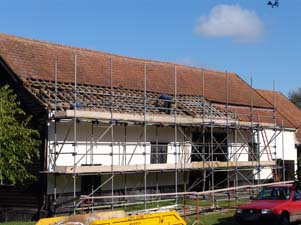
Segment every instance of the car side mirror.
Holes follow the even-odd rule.
[[[250,196],[250,200],[256,200],[256,197],[254,196]]]

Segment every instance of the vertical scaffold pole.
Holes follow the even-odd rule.
[[[114,132],[113,115],[113,84],[112,63],[112,59],[111,57],[109,61],[110,67],[110,105],[111,121],[110,119],[111,125],[111,178],[112,176],[111,183],[111,208],[114,209]]]
[[[147,124],[146,120],[147,104],[147,98],[146,91],[147,85],[146,80],[147,76],[146,71],[146,63],[144,63],[144,207],[145,211],[147,207],[146,200],[147,202],[147,196],[146,198],[147,192],[147,176],[146,167],[147,151],[146,144],[147,138],[146,134]]]
[[[124,124],[124,132],[123,147],[123,154],[122,165],[126,165],[127,159],[127,124]]]
[[[210,106],[210,135],[209,152],[209,159],[211,162],[210,161],[211,178],[211,190],[214,190],[215,186],[215,180],[214,173],[215,173],[213,164],[214,158],[214,135],[213,130],[214,132],[213,124],[214,124],[212,112],[212,108]],[[215,205],[215,200],[214,191],[212,194],[212,205]]]
[[[202,75],[202,109],[203,113],[202,120],[203,124],[202,122],[202,157],[200,157],[204,160],[202,160],[203,168],[203,176],[202,181],[203,179],[203,185],[202,190],[205,191],[206,187],[206,177],[207,171],[205,168],[205,164],[207,159],[206,158],[205,150],[206,146],[205,147],[206,142],[205,133],[206,133],[205,120],[206,113],[205,112],[205,76],[203,68],[201,71]]]
[[[228,101],[229,103],[229,76],[227,70],[226,73],[226,124],[228,129],[228,126],[229,123],[228,118],[229,120],[228,116],[229,111],[228,110],[229,106]]]
[[[57,152],[57,125],[55,117],[54,119],[54,171],[56,170]],[[57,74],[58,64],[56,59],[55,62],[55,99],[54,116],[55,116],[57,112],[57,93],[58,95],[57,86]],[[54,216],[56,213],[57,195],[57,179],[55,173],[54,175]]]
[[[94,123],[93,121],[91,124],[91,151],[90,162],[93,167],[94,161],[94,134],[95,136],[94,132],[95,134],[94,128],[95,130]]]
[[[237,187],[238,187],[239,180],[238,173],[238,162],[237,164],[239,155],[237,149],[238,148],[240,147],[237,146],[238,140],[238,129],[239,129],[236,124],[235,126],[234,135],[234,142],[236,143],[235,148],[234,155],[235,153],[234,157],[236,166],[235,164],[235,182],[234,186]],[[236,194],[236,200],[238,200],[238,192],[236,191],[235,190]]]
[[[261,172],[260,157],[260,134],[261,130],[259,124],[256,129],[257,129],[257,151],[256,149],[257,153],[256,151],[257,158],[257,162],[258,166],[257,165],[258,180],[258,184],[261,184]]]
[[[261,157],[260,150],[261,146],[260,139],[260,132],[262,132],[262,128],[259,123],[261,121],[258,121],[255,128],[257,139],[256,152],[255,156],[256,156],[257,169],[256,174],[257,172],[257,184],[260,184],[261,182],[261,163],[260,165]],[[254,104],[253,87],[253,79],[251,75],[251,132],[253,135],[254,131]],[[253,139],[252,142],[253,144]],[[253,145],[252,148],[253,150]],[[253,164],[253,159],[252,162]]]
[[[178,129],[177,122],[177,69],[175,65],[174,70],[174,144],[175,168],[175,194],[176,192],[175,200],[175,204],[178,204],[178,194],[177,196],[178,188],[178,179],[177,162],[177,153],[178,155],[177,146],[178,136],[177,129]]]
[[[74,103],[73,109],[74,107],[74,116],[73,120],[74,124],[74,140],[73,144],[74,146],[73,157],[74,161],[73,170],[73,213],[75,216],[76,212],[76,164],[77,146],[77,120],[76,116],[77,104],[77,56],[75,53],[74,58],[74,101],[73,105]]]
[[[210,133],[211,133],[210,137],[211,135],[211,142],[210,144],[211,148],[210,152],[211,156],[211,173],[212,171],[211,178],[212,178],[211,181],[211,190],[214,190],[215,189],[214,185],[215,186],[214,168],[212,162],[213,164],[214,158],[214,148],[213,144],[214,146],[213,138],[214,140],[213,129],[213,124],[211,121]],[[215,205],[215,195],[213,191],[212,196],[212,204]]]
[[[277,137],[276,139],[277,135],[277,128],[276,130],[277,124],[277,119],[276,102],[275,85],[275,80],[273,80],[273,115],[274,119],[273,117],[274,123],[274,138],[275,136],[274,143],[274,147],[273,145],[274,153],[274,158],[276,162],[275,175],[276,180],[274,181],[278,182],[279,180],[279,172],[277,166]]]
[[[252,94],[253,86],[253,80],[252,75],[250,79],[251,91],[250,95],[251,94],[250,98],[251,104],[251,145],[252,153],[251,151],[252,158],[251,156],[252,162],[252,168],[254,168],[254,159],[257,160],[257,154],[258,153],[254,152],[254,144],[256,143],[255,140],[254,132],[253,115],[253,92]],[[253,170],[252,182],[253,185],[255,185],[255,175]],[[248,151],[248,154],[250,154],[250,148]],[[258,171],[258,167],[256,171],[257,173]],[[258,150],[256,149],[255,149],[256,152]],[[259,132],[258,129],[257,132]],[[259,141],[258,139],[257,142]]]
[[[229,76],[227,70],[226,73],[226,138],[227,138],[226,142],[227,150],[225,154],[226,154],[227,166],[229,168],[229,147],[228,143],[229,139],[229,108],[228,110],[229,104]],[[227,186],[229,189],[230,184],[229,177],[229,169],[227,171]]]
[[[158,125],[156,125],[156,154],[155,152],[156,156],[155,154],[156,158],[156,163],[158,160],[158,141],[159,143],[158,136],[158,131],[159,133],[158,129]],[[159,174],[160,173],[156,172],[156,194],[159,194],[159,180],[158,182],[159,176],[158,178]],[[159,209],[159,199],[157,196],[157,206]]]
[[[285,153],[284,149],[285,151],[284,138],[284,124],[282,119],[281,124],[282,140],[282,171],[283,181],[286,181],[286,176],[285,172],[286,174],[285,161]]]

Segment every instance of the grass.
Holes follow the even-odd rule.
[[[167,206],[174,205],[175,203],[175,201],[169,200],[168,201],[156,202],[148,203],[146,204],[146,208],[149,209],[154,208]],[[123,211],[129,212],[143,210],[144,208],[144,204],[137,204],[139,205],[135,205],[127,206],[119,209],[125,210]]]
[[[222,201],[217,201],[216,203],[219,207],[226,208],[238,206],[245,203],[249,202],[249,200],[240,200],[234,201],[220,200]],[[211,201],[207,200],[199,200],[198,203],[199,206],[202,207],[210,207],[212,205]],[[189,205],[194,206],[196,205],[196,201],[194,200],[186,200],[186,204]]]
[[[234,215],[235,211],[234,210],[230,210],[228,211],[220,212],[216,212],[205,214],[201,214],[199,217],[199,222],[196,222],[196,216],[191,216],[186,219],[187,225],[193,225],[191,224],[198,225],[237,225],[236,221],[235,223]]]
[[[248,200],[242,200],[232,201],[222,200],[216,202],[216,205],[222,208],[232,208],[248,202],[250,201]],[[156,202],[151,203],[147,203],[146,206],[147,209],[159,207],[161,207],[173,205],[175,204],[175,201],[169,200],[168,201],[164,201],[156,203]],[[144,208],[144,204],[139,204],[137,205],[133,205],[124,207],[119,209],[125,210],[126,212],[130,212],[134,211],[143,210]],[[198,206],[201,207],[208,207],[212,206],[212,205],[211,201],[207,200],[198,200]],[[194,200],[188,199],[190,200],[186,200],[186,205],[189,206],[196,206],[196,201]],[[184,207],[184,205],[183,200],[177,202],[179,207]]]

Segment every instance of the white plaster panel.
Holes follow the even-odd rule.
[[[141,126],[114,126],[113,130],[107,125],[94,124],[86,122],[80,122],[76,124],[76,145],[74,145],[74,135],[73,122],[56,122],[56,128],[53,121],[49,126],[48,145],[49,154],[48,161],[48,166],[50,171],[54,162],[54,154],[51,154],[56,147],[56,151],[61,153],[57,155],[56,166],[72,166],[74,162],[73,152],[76,152],[76,161],[77,165],[89,164],[108,165],[116,165],[139,164],[150,163],[151,153],[151,143],[163,143],[168,144],[167,163],[175,163],[176,158],[179,163],[180,159],[184,160],[184,152],[188,155],[191,151],[191,145],[186,143],[182,145],[177,144],[176,150],[174,144],[175,138],[180,142],[184,141],[183,135],[179,132],[175,133],[174,127],[156,127],[148,126],[146,132],[146,139],[144,136],[144,128]],[[58,143],[55,147],[54,143],[55,136]],[[174,153],[177,150],[177,158]]]

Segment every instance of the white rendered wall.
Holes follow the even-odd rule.
[[[144,164],[144,160],[150,165],[151,143],[164,143],[168,144],[168,148],[167,163],[175,163],[176,158],[178,163],[190,162],[191,146],[185,139],[181,133],[177,131],[177,147],[174,146],[175,140],[175,130],[171,127],[161,127],[157,128],[148,126],[146,133],[146,144],[144,147],[144,128],[141,126],[127,126],[126,131],[124,126],[114,126],[113,131],[113,157],[110,156],[112,139],[111,129],[106,132],[108,126],[94,124],[94,135],[92,135],[92,123],[84,122],[77,123],[77,145],[76,147],[78,166],[85,164],[104,165],[125,165]],[[294,160],[296,163],[297,153],[295,146],[295,133],[287,131],[280,133],[275,140],[269,143],[271,153],[268,154],[268,148],[265,148],[265,142],[270,141],[275,132],[272,130],[266,130],[260,133],[259,138],[260,148],[262,152],[261,161],[269,160],[268,155],[276,159]],[[56,151],[61,153],[57,157],[56,165],[61,166],[73,166],[73,158],[72,154],[74,150],[73,126],[73,122],[62,122],[56,124],[56,138],[59,143],[56,147]],[[252,140],[248,131],[240,129],[235,135],[234,131],[228,135],[228,147],[229,161],[249,161],[249,146],[246,144]],[[53,171],[53,155],[49,154],[54,151],[54,123],[51,123],[48,130],[48,170]],[[73,191],[73,182],[71,177],[61,177],[59,182],[58,193]],[[175,181],[174,176],[163,174],[158,177],[158,183],[162,186],[174,185]],[[131,188],[141,186],[138,181],[140,176],[138,173],[136,178],[131,177],[126,184]],[[271,169],[263,169],[260,174],[261,179],[272,178]],[[120,177],[115,179],[114,186],[116,189],[122,187],[124,177]],[[154,174],[149,174],[147,180],[147,186],[151,186],[155,185]],[[48,178],[48,191],[52,192],[54,184],[52,178]],[[111,186],[110,182],[102,188],[107,191]],[[183,184],[183,179],[178,177],[178,184]],[[92,140],[96,141],[103,134],[102,138],[92,145]],[[77,185],[77,191],[80,191],[80,184]],[[70,188],[64,186],[70,182]],[[258,142],[255,134],[254,142]],[[146,156],[142,155],[146,150]],[[173,155],[176,150],[177,156]],[[65,144],[61,143],[66,139]],[[77,184],[81,180],[77,179]]]
[[[104,165],[125,165],[144,164],[144,160],[148,164],[150,164],[151,154],[151,143],[163,143],[168,145],[167,159],[167,163],[171,163],[180,162],[184,163],[184,158],[188,159],[191,152],[191,144],[185,141],[183,136],[178,131],[177,136],[177,147],[174,146],[175,140],[175,133],[174,128],[168,127],[161,127],[157,128],[148,126],[146,132],[146,141],[144,146],[144,128],[141,126],[127,126],[125,131],[125,126],[114,126],[113,131],[113,157],[110,155],[112,150],[111,144],[112,142],[112,136],[111,129],[108,129],[108,126],[94,124],[93,127],[94,130],[92,135],[92,123],[88,122],[79,122],[76,127],[77,132],[76,153],[77,151],[76,161],[78,166],[85,164]],[[74,151],[74,136],[73,123],[61,122],[56,124],[56,137],[58,144],[57,146],[54,145],[55,133],[54,123],[52,122],[49,127],[48,132],[48,151],[49,155],[48,168],[51,172],[54,163],[53,156],[54,149],[56,146],[56,151],[61,153],[57,156],[56,165],[59,166],[73,166],[74,163],[72,154]],[[178,153],[176,158],[174,152],[176,151]],[[144,156],[144,151],[146,152],[146,156]],[[99,139],[102,135],[104,136],[100,139]]]
[[[292,160],[294,160],[294,171],[291,172],[295,172],[297,168],[297,150],[295,146],[295,132],[291,131],[283,131],[281,132],[277,131],[277,135],[279,133],[279,134],[274,141],[270,144],[270,148],[272,153],[273,159]],[[261,160],[268,160],[268,148],[264,149],[265,148],[264,146],[266,142],[263,137],[266,134],[268,138],[267,138],[269,141],[274,134],[274,130],[269,130],[265,129],[267,130],[261,132],[260,136],[261,150],[262,151],[264,152]],[[271,171],[266,169],[261,172],[261,178],[263,179],[268,176],[272,177],[271,176]]]
[[[291,131],[277,131],[275,134],[275,131],[271,129],[266,129],[259,132],[259,142],[258,141],[258,136],[256,133],[253,140],[255,143],[260,143],[260,150],[261,154],[260,161],[269,161],[278,159],[291,160],[295,160],[295,169],[296,171],[297,155],[297,151],[295,147],[295,132]],[[237,134],[231,133],[228,137],[228,153],[231,161],[236,161],[240,162],[249,160],[249,147],[245,144],[253,142],[248,131],[240,130]],[[272,173],[271,169],[266,168],[261,171],[260,175],[260,179],[265,179],[272,178]]]
[[[244,130],[236,131],[236,134],[233,132],[235,132],[233,129],[232,132],[228,134],[228,150],[229,158],[231,162],[242,161],[248,161],[249,157],[249,148],[247,144],[250,140],[250,132]]]

